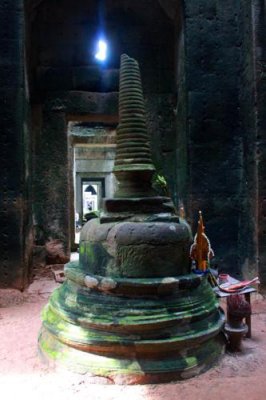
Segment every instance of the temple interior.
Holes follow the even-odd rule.
[[[266,5],[264,0],[133,0],[5,0],[0,3],[0,124],[1,171],[0,222],[0,333],[3,319],[3,335],[7,336],[12,312],[19,315],[19,306],[27,317],[27,303],[34,318],[31,345],[37,347],[38,333],[43,322],[43,341],[40,347],[51,356],[59,344],[78,341],[67,326],[65,339],[57,326],[52,328],[53,315],[66,315],[76,329],[91,313],[83,307],[83,299],[94,290],[102,292],[92,300],[99,307],[91,321],[90,334],[104,330],[102,344],[94,352],[116,358],[128,357],[128,353],[105,350],[106,337],[115,331],[116,327],[109,331],[109,322],[95,322],[97,313],[107,307],[104,296],[114,297],[114,304],[122,315],[121,297],[131,298],[134,292],[140,305],[146,289],[151,292],[160,286],[156,294],[163,303],[168,279],[177,279],[170,284],[179,285],[182,299],[192,299],[195,279],[186,278],[190,283],[184,286],[181,278],[189,273],[189,247],[197,230],[199,210],[203,212],[205,229],[214,251],[209,267],[218,274],[227,274],[240,281],[258,277],[260,283],[251,297],[254,304],[254,338],[243,340],[244,358],[238,360],[243,371],[234,375],[238,380],[227,384],[242,386],[242,394],[249,390],[242,381],[255,364],[266,367],[266,342],[261,332],[265,332],[266,252]],[[161,315],[169,329],[148,325],[155,315],[143,308],[143,328],[133,331],[144,341],[151,341],[152,331],[158,329],[156,340],[175,340],[170,308],[183,312],[182,306],[173,303]],[[197,333],[212,328],[219,337],[223,317],[214,302],[205,307],[203,322]],[[130,242],[134,234],[127,231],[126,224],[149,224],[155,238],[150,247],[144,248],[143,256],[128,254],[125,246],[149,244],[144,227]],[[121,77],[121,56],[126,54],[137,61],[141,75],[141,87],[129,88],[127,80],[130,73],[136,79],[135,69]],[[97,230],[96,219],[103,227],[118,223],[116,230],[104,249],[110,248],[116,262],[103,255],[101,232]],[[130,104],[138,115],[143,104],[146,132],[141,131],[135,120],[124,128],[121,121],[128,116],[127,90]],[[220,372],[223,379],[230,378],[230,358],[226,354],[222,366],[206,375],[210,381]],[[8,346],[16,347],[17,343],[10,335],[11,342],[0,339],[0,360],[8,360]],[[124,310],[122,335],[132,335],[133,323],[126,321],[132,307]],[[197,319],[195,308],[206,301],[207,291],[199,285],[199,299],[189,317]],[[171,350],[158,350],[152,341],[154,352],[151,358],[168,360]],[[159,391],[140,392],[134,397],[159,399],[166,394]],[[171,230],[187,230],[186,237],[170,237],[162,224],[168,224]],[[64,308],[63,303],[72,302],[80,313],[75,322],[72,313]],[[59,284],[57,271],[62,272],[65,265],[67,282]],[[102,289],[105,279],[120,288]],[[148,379],[132,383],[157,383],[165,380]],[[59,340],[49,348],[51,331]],[[210,398],[219,400],[221,392],[210,391]],[[4,369],[12,378],[12,366],[6,362]],[[141,346],[140,360],[150,359]],[[185,383],[180,393],[185,396],[190,387]],[[153,272],[147,272],[141,263],[144,259]],[[264,400],[263,393],[258,393],[251,400]],[[57,286],[58,297],[47,298]],[[184,358],[198,346],[193,342]],[[25,353],[18,353],[18,365],[25,357]],[[26,349],[33,359],[36,355],[26,344]],[[167,240],[175,244],[178,254],[173,251]],[[258,359],[257,346],[265,351]],[[178,266],[176,274],[171,269],[175,261]],[[169,386],[170,399],[177,399]],[[171,198],[171,206],[165,205],[165,198]],[[113,379],[113,375],[105,372],[105,379]],[[147,253],[154,257],[154,264],[150,263]],[[163,227],[159,234],[156,230],[157,223]],[[113,392],[110,399],[123,394]],[[222,353],[221,346],[212,352]],[[107,392],[103,392],[103,398],[109,399]],[[35,373],[30,365],[28,374]],[[165,382],[171,382],[171,372]],[[148,169],[155,173],[151,179]],[[260,378],[258,373],[250,382]],[[209,393],[202,392],[205,400]]]
[[[1,244],[3,249],[1,253],[0,286],[24,290],[32,280],[36,270],[46,264],[48,243],[59,245],[63,260],[77,249],[75,241],[76,227],[84,222],[82,182],[96,183],[101,191],[98,197],[113,195],[115,180],[111,173],[115,150],[118,103],[119,60],[122,52],[137,59],[140,64],[149,133],[151,137],[153,161],[158,172],[167,179],[171,196],[177,208],[183,207],[188,221],[195,230],[198,210],[204,211],[207,229],[215,250],[215,262],[221,271],[231,273],[236,277],[260,275],[261,282],[265,284],[265,186],[264,179],[265,79],[264,6],[259,2],[234,1],[225,6],[214,1],[155,1],[99,0],[81,1],[68,0],[53,2],[48,1],[27,0],[14,3],[6,1],[1,10],[1,50],[1,87],[3,103],[1,109],[2,134],[1,139]],[[106,60],[96,59],[98,41],[103,37],[107,41]],[[56,260],[48,261],[56,264],[61,262],[59,255]]]
[[[206,225],[216,251],[216,264],[221,271],[233,273],[237,277],[259,274],[261,282],[265,283],[265,217],[264,150],[265,52],[264,33],[265,11],[262,5],[244,1],[221,5],[213,1],[134,1],[121,0],[111,1],[48,1],[26,0],[13,5],[7,1],[1,10],[2,47],[1,76],[2,105],[1,166],[2,191],[1,202],[1,258],[0,283],[2,287],[26,288],[33,277],[34,269],[42,267],[46,260],[45,250],[51,241],[59,243],[66,259],[75,249],[75,222],[83,223],[81,181],[102,182],[100,189],[107,196],[112,195],[115,183],[111,173],[115,149],[115,132],[118,121],[118,79],[120,54],[125,53],[138,60],[141,70],[145,102],[154,163],[159,173],[166,177],[172,198],[177,208],[184,207],[187,220],[195,229],[198,210],[205,212]],[[98,39],[105,37],[107,47],[106,61],[95,59]]]

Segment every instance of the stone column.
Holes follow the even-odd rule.
[[[1,190],[0,205],[0,287],[11,287],[23,289],[28,280],[28,268],[25,251],[26,231],[27,193],[26,170],[25,172],[26,162],[25,156],[26,148],[26,135],[24,131],[24,106],[25,102],[24,93],[24,26],[23,1],[16,1],[6,0],[0,4],[0,50],[1,54],[0,61],[0,144],[0,186]]]
[[[265,146],[266,140],[266,117],[265,113],[266,105],[266,24],[266,19],[265,2],[261,0],[256,0],[253,4],[253,14],[255,59],[256,101],[256,130],[257,135],[256,139],[257,149],[257,160],[258,200],[258,253],[259,271],[261,283],[265,288],[266,282],[266,201],[266,182],[265,178],[266,168],[266,150]]]
[[[70,247],[70,239],[69,192],[69,177],[68,154],[67,130],[65,113],[53,111],[45,110],[43,111],[40,136],[36,142],[35,167],[34,198],[34,215],[37,229],[36,234],[36,240],[39,245],[44,245],[55,240],[57,244],[63,246],[65,255],[69,255]],[[54,263],[63,263],[66,261],[57,259]]]
[[[239,2],[234,0],[219,2],[203,0],[199,1],[186,0],[184,8],[185,22],[185,47],[186,61],[185,66],[186,92],[187,96],[184,100],[186,104],[187,127],[186,125],[187,156],[182,157],[187,164],[187,184],[185,189],[190,195],[187,199],[185,193],[180,193],[180,201],[184,199],[191,219],[196,222],[196,214],[199,210],[203,210],[209,235],[212,239],[213,246],[216,250],[216,255],[219,268],[240,277],[242,270],[242,261],[246,249],[241,248],[239,238],[242,233],[239,229],[244,215],[243,206],[245,190],[245,180],[243,142],[244,134],[241,125],[239,94],[240,49],[239,20],[240,6]]]

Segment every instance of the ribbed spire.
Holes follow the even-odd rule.
[[[117,130],[117,150],[115,162],[114,172],[120,184],[115,197],[144,197],[154,195],[151,185],[151,178],[155,169],[152,163],[151,154],[150,142],[146,124],[144,101],[138,62],[124,53],[121,57],[119,95],[119,124]]]

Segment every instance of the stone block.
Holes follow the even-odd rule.
[[[47,254],[45,246],[34,246],[32,252],[32,265],[37,269],[41,267],[41,268],[45,267],[46,263],[46,256]]]
[[[72,114],[78,113],[79,114],[85,113],[86,114],[101,114],[110,115],[118,113],[118,93],[114,92],[106,93],[99,93],[85,92],[74,91],[70,92],[57,92],[48,95],[44,106],[47,111],[59,111],[66,112]]]
[[[6,40],[18,40],[21,32],[22,32],[24,19],[23,18],[22,10],[15,10],[14,2],[13,1],[12,9],[8,10],[9,11],[3,12],[3,11],[0,4],[0,38]]]
[[[160,82],[159,81],[159,72],[157,68],[151,67],[152,68],[147,68],[144,70],[142,70],[142,79],[143,85],[142,83],[143,88],[143,92],[148,95],[150,93],[155,93],[155,94],[159,93]]]
[[[0,216],[1,224],[0,230],[1,250],[0,262],[1,266],[0,273],[0,287],[12,287],[21,290],[24,288],[25,280],[24,269],[24,253],[23,255],[24,247],[23,238],[20,236],[23,219],[23,203],[19,202],[15,207],[10,198],[7,198],[5,203],[0,204],[1,208]]]
[[[243,169],[237,169],[233,170],[229,168],[226,170],[220,166],[216,166],[210,165],[204,169],[201,166],[200,171],[195,172],[195,167],[194,170],[194,174],[192,171],[191,184],[191,193],[195,195],[200,192],[201,193],[205,193],[207,196],[211,193],[223,194],[227,196],[241,193],[242,187],[242,181]],[[210,171],[212,171],[212,178],[210,178]]]
[[[48,265],[59,264],[65,264],[70,261],[69,254],[66,254],[64,247],[65,247],[63,242],[58,239],[54,239],[49,241],[45,244],[46,257],[46,261]]]
[[[203,16],[207,18],[208,20],[213,18],[216,16],[217,10],[217,6],[215,2],[204,0],[197,0],[196,4],[195,1],[191,0],[187,0],[189,1],[186,1],[184,6],[185,10],[185,16],[188,18],[193,18],[197,19]]]
[[[103,161],[103,160],[95,160],[90,159],[89,161],[85,159],[86,160],[77,160],[76,165],[76,171],[82,173],[87,173],[89,167],[89,172],[93,173],[97,172],[108,173],[112,171],[114,164],[114,160],[112,159]]]
[[[57,68],[42,67],[38,69],[38,82],[37,84],[42,92],[46,92],[62,90],[73,90],[72,72],[70,68],[63,68],[65,67]]]
[[[119,70],[117,69],[105,69],[101,71],[101,76],[100,87],[101,91],[106,92],[112,91],[117,92],[118,92],[119,82]]]
[[[205,113],[205,100],[206,96],[204,92],[203,91],[197,92],[199,91],[189,91],[188,94],[188,116],[191,122],[192,117],[195,120],[201,120]]]
[[[216,166],[220,168],[224,168],[225,171],[230,168],[235,169],[239,169],[244,168],[244,157],[243,150],[242,139],[237,137],[233,138],[230,143],[225,140],[219,140],[219,135],[214,133],[212,139],[211,136],[209,142],[203,145],[194,143],[190,150],[191,163],[194,169],[197,165],[206,168]]]
[[[97,91],[101,91],[101,70],[99,67],[95,66],[96,67],[77,67],[73,68],[73,89],[76,90],[80,90]]]
[[[0,50],[1,54],[0,65],[7,65],[5,66],[15,65],[19,66],[23,57],[23,46],[21,41],[17,39],[6,39],[0,38]]]
[[[23,12],[23,8],[24,4],[23,0],[17,0],[14,4],[14,1],[10,0],[2,0],[0,4],[0,13],[6,13],[6,14],[11,12],[11,13],[16,11]]]
[[[176,88],[175,87],[175,74],[174,69],[166,68],[164,69],[160,69],[159,77],[158,88],[159,93],[175,93]]]
[[[64,43],[60,40],[60,45],[55,45],[51,48],[44,46],[39,49],[40,65],[44,67],[70,67],[73,63],[75,56],[75,47],[69,45],[69,41]]]
[[[1,61],[0,64],[0,85],[1,89],[6,88],[13,88],[22,87],[24,84],[24,76],[23,72],[19,69],[18,65],[1,65]]]

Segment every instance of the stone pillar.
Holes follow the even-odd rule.
[[[245,179],[243,164],[243,131],[241,127],[239,95],[240,46],[239,25],[238,17],[240,12],[239,2],[234,0],[220,2],[205,0],[198,1],[186,0],[184,8],[185,21],[184,26],[186,63],[185,68],[186,115],[187,149],[187,169],[187,185],[183,188],[191,195],[186,199],[185,193],[180,193],[180,200],[185,199],[188,212],[192,211],[189,216],[195,223],[197,210],[204,210],[208,232],[216,252],[217,261],[220,269],[231,273],[237,277],[241,275],[241,263],[242,251],[238,236],[242,234],[239,228],[243,219],[243,210]]]
[[[1,54],[0,61],[0,132],[0,171],[0,186],[1,190],[0,205],[0,287],[11,287],[23,289],[28,279],[28,266],[25,252],[27,212],[28,205],[26,196],[27,188],[25,165],[26,140],[24,129],[24,106],[25,102],[24,93],[24,26],[23,1],[16,1],[6,0],[0,4],[0,50]]]
[[[266,140],[266,117],[265,113],[266,105],[266,24],[266,17],[265,2],[262,0],[255,0],[253,6],[254,41],[255,56],[256,102],[257,110],[256,108],[257,152],[257,163],[258,169],[257,173],[258,185],[258,249],[259,271],[260,279],[263,286],[265,287],[266,283],[266,201],[266,181],[265,177],[266,171],[266,150],[265,146]]]
[[[241,69],[240,70],[240,86],[239,90],[240,110],[240,120],[243,139],[243,178],[242,192],[243,196],[242,207],[242,219],[240,223],[241,228],[239,237],[240,257],[244,278],[250,277],[251,278],[258,274],[258,268],[257,253],[258,247],[257,214],[258,192],[256,152],[257,141],[256,136],[256,112],[255,85],[254,54],[254,45],[252,21],[252,3],[241,0],[241,4],[239,18],[239,31],[241,36],[242,50],[240,54]]]
[[[67,130],[65,113],[45,110],[42,115],[42,126],[40,136],[36,141],[35,167],[34,198],[34,216],[37,230],[35,234],[37,244],[44,245],[54,241],[59,245],[63,245],[64,254],[68,257],[70,249],[70,243],[69,190],[69,178],[68,153]],[[63,263],[67,260],[58,260],[53,263]]]

